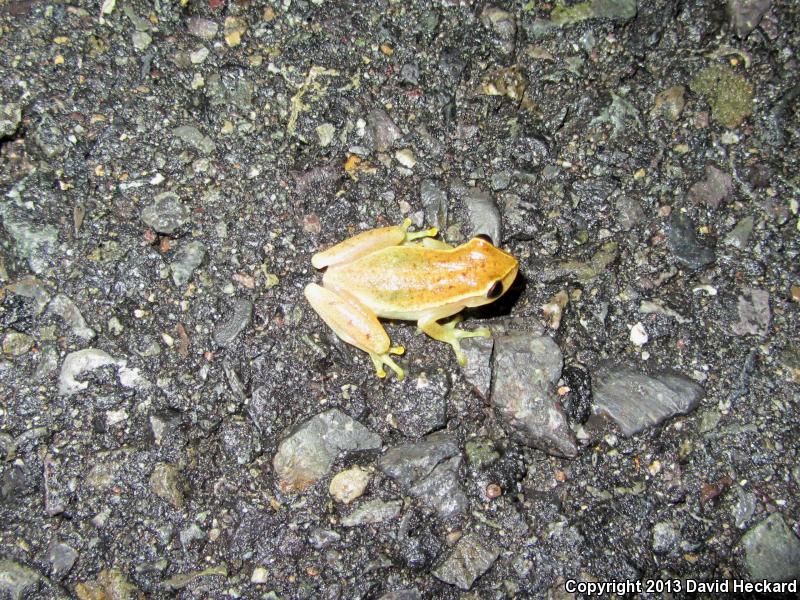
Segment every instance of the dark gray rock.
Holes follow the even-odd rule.
[[[226,346],[232,342],[249,324],[252,317],[253,305],[249,300],[243,299],[236,299],[233,304],[231,315],[215,328],[213,335],[214,342],[220,346]]]
[[[489,235],[494,245],[499,246],[502,242],[502,229],[500,213],[494,200],[489,192],[477,187],[468,187],[458,181],[451,188],[454,195],[460,199],[466,209],[470,223],[470,236],[474,237],[480,234]]]
[[[528,446],[537,448],[556,456],[573,457],[577,455],[577,445],[555,390],[555,385],[560,377],[563,361],[561,351],[552,339],[546,336],[532,336],[525,333],[498,337],[495,341],[494,364],[494,379],[492,385],[491,401],[506,431],[516,440]]]
[[[499,556],[499,550],[492,545],[486,544],[484,537],[474,533],[470,533],[461,538],[452,552],[432,573],[437,578],[449,584],[454,585],[467,592],[479,577],[489,570]]]
[[[410,85],[415,86],[419,84],[419,68],[416,64],[412,63],[405,63],[401,68],[400,73],[400,77],[401,81]]]
[[[446,423],[446,409],[447,399],[451,386],[448,374],[440,370],[435,373],[428,375],[424,373],[414,378],[406,378],[400,386],[393,386],[387,390],[386,402],[388,410],[396,419],[398,428],[408,437],[417,438],[436,430],[442,429]]]
[[[329,472],[337,456],[343,451],[376,449],[381,447],[381,440],[379,436],[337,409],[332,409],[315,416],[302,423],[281,441],[273,461],[273,466],[279,478],[280,488],[285,492],[296,493],[304,490]]]
[[[205,257],[206,247],[201,241],[192,241],[187,244],[181,246],[174,256],[174,260],[169,264],[174,284],[179,287],[187,283],[191,278],[194,272],[202,263]]]
[[[35,145],[44,157],[48,159],[52,159],[63,153],[65,148],[65,137],[61,127],[57,121],[50,115],[45,113],[35,123],[30,136]]]
[[[396,481],[403,489],[407,489],[413,484],[425,478],[439,463],[448,458],[459,455],[460,451],[456,439],[452,434],[445,432],[438,432],[429,435],[417,442],[406,444],[392,448],[382,455],[378,461],[378,468]]]
[[[403,505],[402,500],[385,501],[380,499],[375,499],[363,503],[358,506],[348,515],[341,520],[341,525],[345,527],[353,527],[368,524],[378,523],[395,518],[399,515]]]
[[[51,575],[57,579],[60,579],[67,575],[74,565],[79,555],[77,551],[67,544],[58,541],[54,539],[50,544],[47,551],[47,559],[51,566]]]
[[[615,203],[615,208],[617,212],[616,220],[621,229],[625,231],[629,231],[643,221],[644,217],[644,212],[638,200],[630,197],[621,195],[616,198]]]
[[[652,376],[632,369],[624,368],[604,368],[592,376],[593,386],[593,414],[608,416],[625,436],[631,436],[645,429],[659,424],[677,414],[686,414],[697,406],[705,391],[701,386],[689,379],[679,375],[667,373]]]
[[[390,449],[378,461],[378,468],[396,481],[400,487],[432,508],[441,516],[446,518],[462,512],[468,508],[468,501],[462,488],[458,474],[462,459],[455,438],[446,432],[439,432],[430,435],[416,443],[407,444]]]
[[[427,477],[421,479],[407,491],[412,495],[421,500],[436,511],[439,516],[446,518],[462,513],[468,508],[469,504],[466,495],[461,486],[461,478],[458,473],[462,462],[462,458],[459,454],[438,464]]]
[[[420,197],[424,208],[426,221],[426,224],[437,227],[441,232],[447,228],[448,208],[448,201],[446,193],[441,189],[436,181],[431,179],[424,179],[420,185]]]
[[[745,39],[759,24],[763,16],[769,9],[771,4],[771,0],[727,0],[727,10],[731,25],[739,38]]]
[[[402,132],[387,113],[381,109],[374,109],[367,115],[365,132],[367,144],[374,150],[380,152],[386,152],[391,148],[395,141],[399,140],[402,136]]]
[[[180,227],[190,219],[190,211],[181,201],[179,196],[173,192],[165,192],[156,196],[153,200],[153,202],[143,209],[141,215],[142,220],[156,232],[166,234],[172,234]]]
[[[737,299],[737,311],[738,321],[734,322],[731,327],[732,333],[737,336],[753,335],[762,336],[768,334],[771,318],[771,313],[769,301],[769,292],[754,288],[747,288]]]
[[[674,210],[666,227],[667,233],[667,239],[670,250],[678,261],[693,270],[700,269],[714,262],[716,258],[714,250],[701,244],[697,237],[695,225],[689,217]]]
[[[800,541],[786,524],[781,514],[774,513],[748,531],[742,538],[740,543],[744,550],[744,557],[745,567],[752,581],[766,580],[776,582],[782,582],[800,579]]]
[[[466,365],[460,366],[465,378],[473,387],[473,390],[484,400],[488,399],[490,389],[492,373],[491,361],[494,344],[494,339],[490,337],[475,337],[461,340],[461,347],[467,359]]]

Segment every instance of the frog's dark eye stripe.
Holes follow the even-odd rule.
[[[482,233],[475,236],[475,237],[483,240],[493,245],[494,245],[492,238],[487,234],[486,233]]]
[[[503,286],[502,281],[499,280],[494,282],[494,283],[487,293],[487,298],[494,299],[500,297],[503,293]]]

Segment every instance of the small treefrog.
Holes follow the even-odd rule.
[[[305,295],[312,307],[342,340],[368,353],[380,378],[385,377],[384,365],[390,367],[401,381],[405,373],[389,355],[403,354],[403,346],[393,346],[379,318],[417,321],[418,328],[432,338],[452,345],[460,365],[467,362],[458,342],[461,338],[491,336],[487,327],[467,331],[456,329],[457,318],[442,326],[438,321],[459,313],[462,309],[491,303],[507,291],[518,273],[518,261],[511,255],[495,247],[487,236],[478,236],[455,248],[433,238],[438,232],[436,228],[415,232],[407,231],[412,222],[407,218],[402,225],[368,230],[314,255],[311,263],[318,269],[327,268],[321,286],[313,283],[305,287]]]

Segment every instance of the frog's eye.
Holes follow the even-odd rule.
[[[499,297],[503,294],[503,285],[501,280],[496,280],[487,293],[487,299],[495,299]]]
[[[482,233],[475,236],[476,238],[481,239],[489,243],[490,244],[494,245],[492,238],[487,234],[486,233]]]

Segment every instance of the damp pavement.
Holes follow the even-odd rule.
[[[10,0],[0,5],[0,592],[6,598],[458,598],[569,597],[566,582],[790,580],[800,576],[799,412],[800,340],[798,70],[798,5],[790,0],[518,2],[327,1],[323,0],[56,3]],[[408,377],[377,379],[368,356],[336,339],[303,299],[303,287],[319,279],[310,255],[364,229],[400,223],[405,217],[456,245],[482,232],[519,259],[520,276],[500,301],[466,314],[461,328],[491,327],[494,338],[465,340],[466,366],[458,365],[450,348],[416,333],[413,322],[386,324]]]

